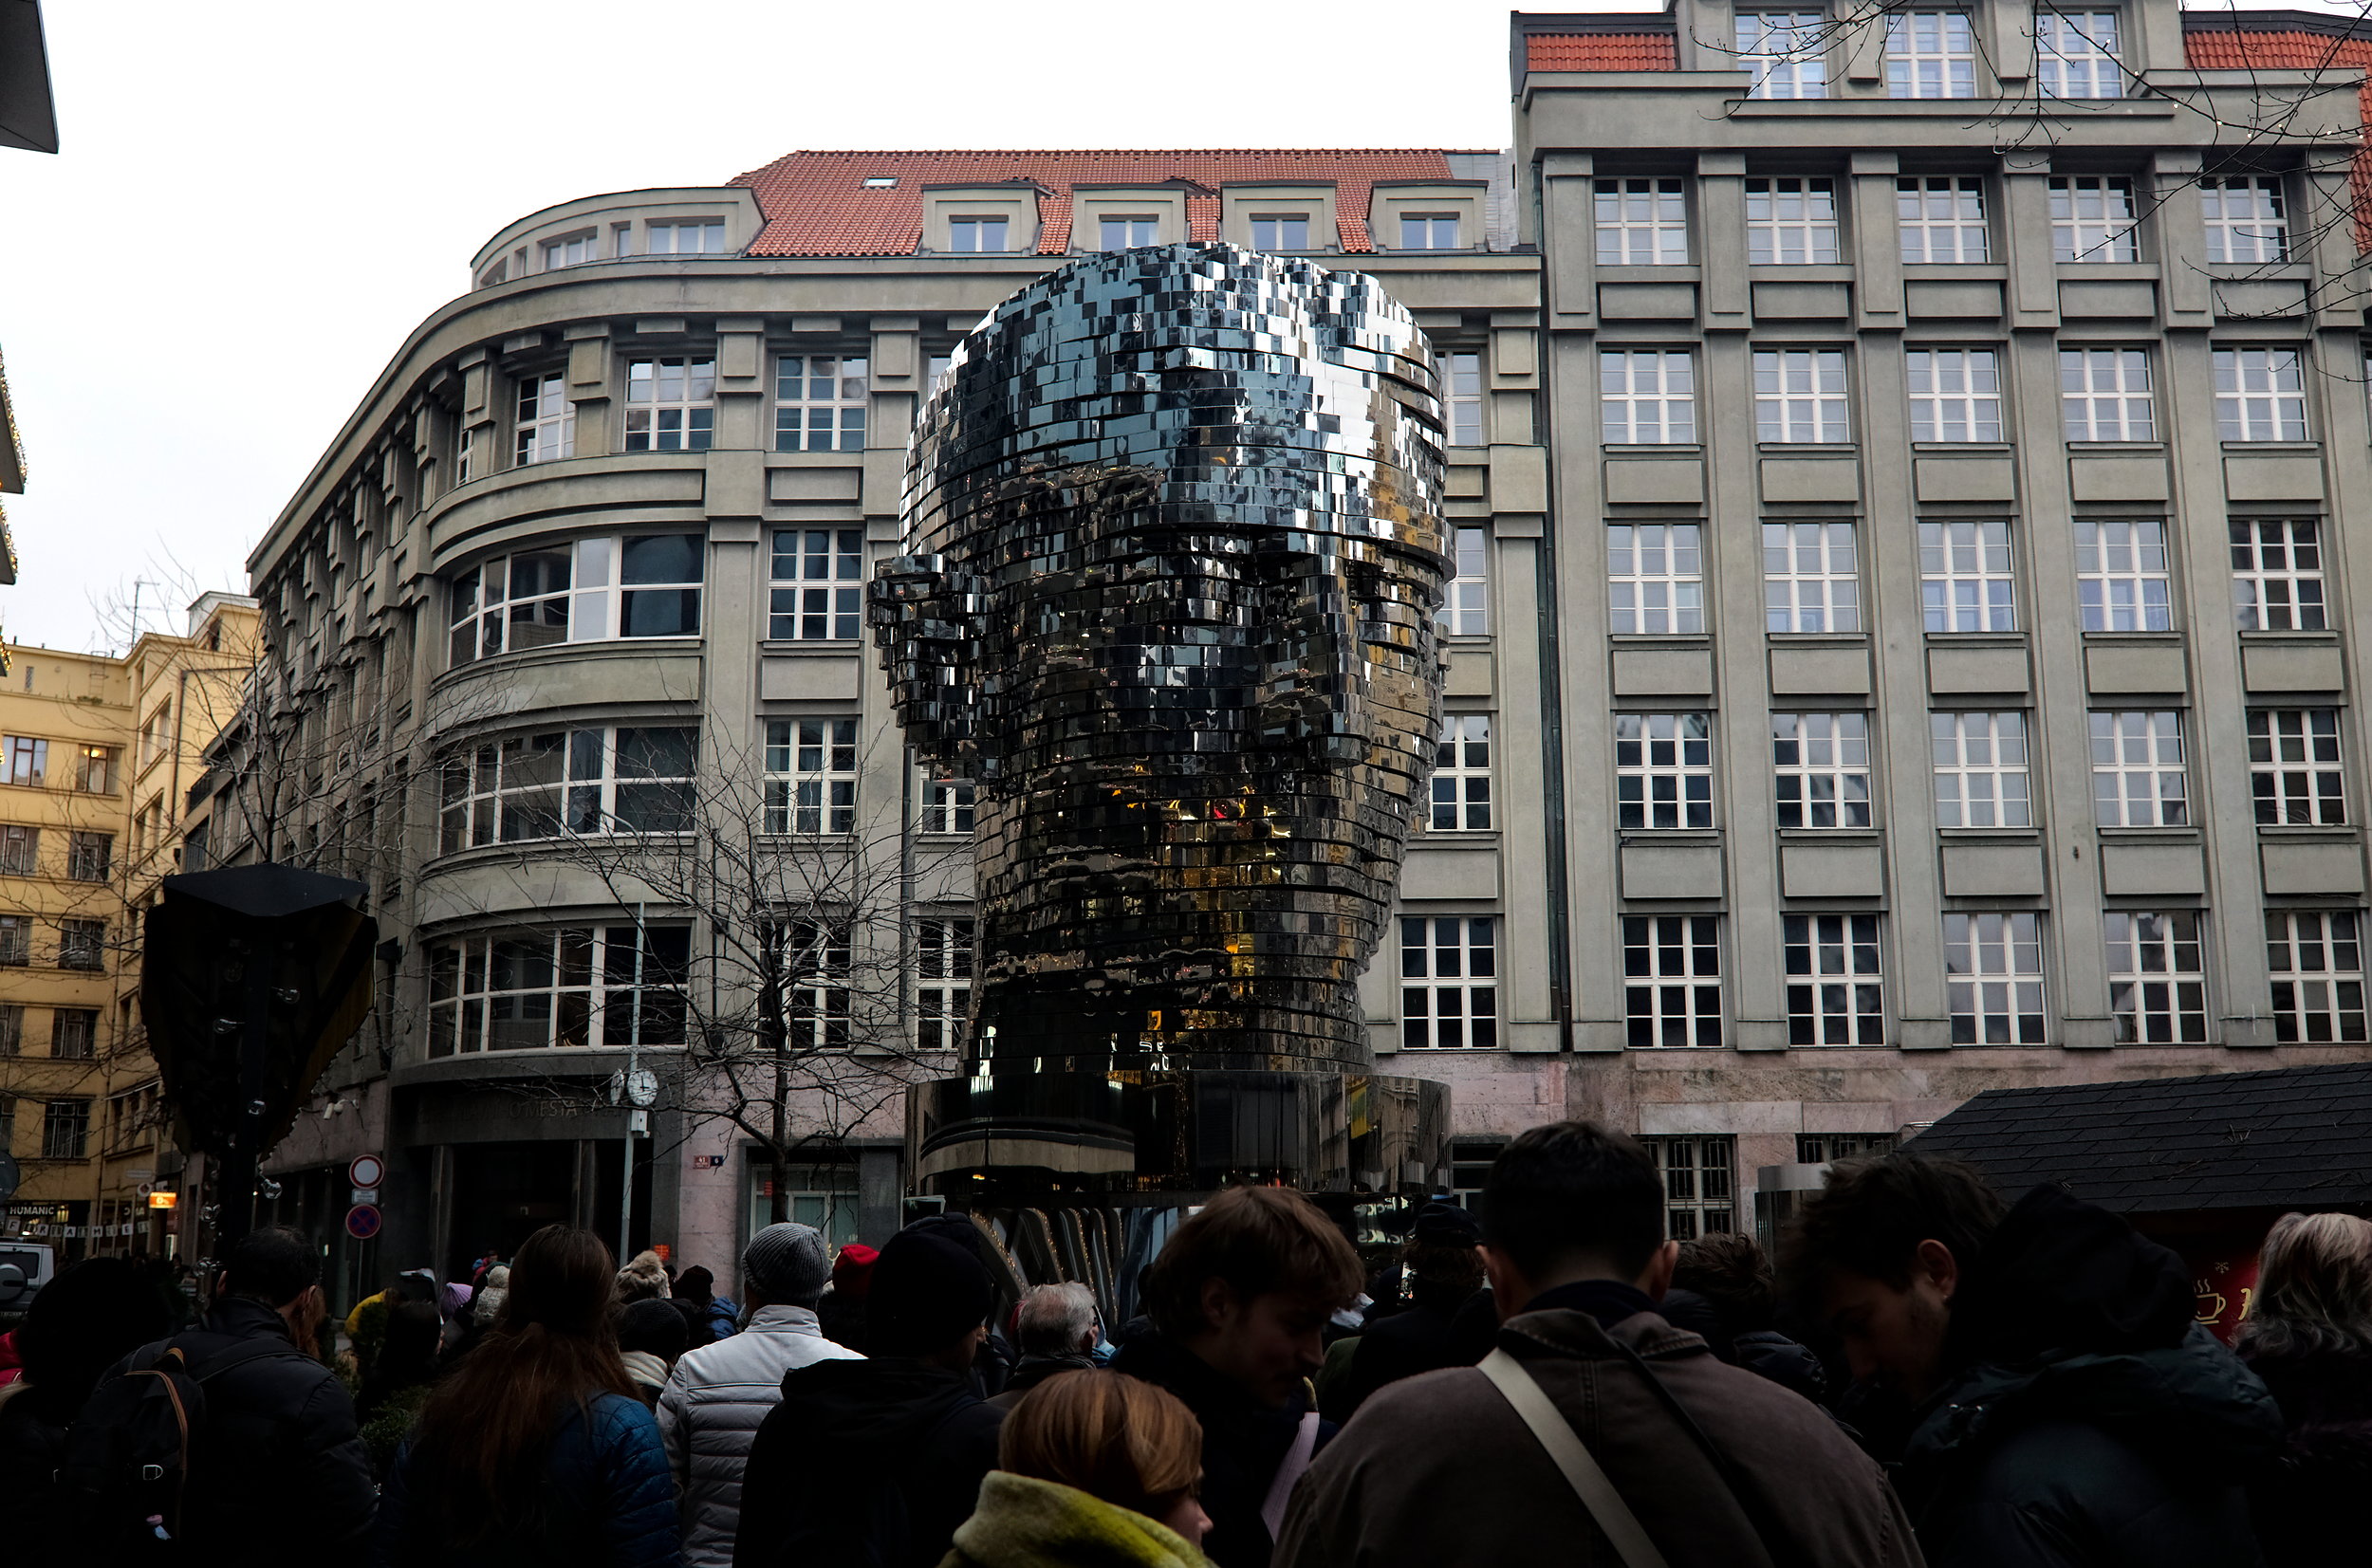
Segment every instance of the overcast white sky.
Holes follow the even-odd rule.
[[[120,644],[124,622],[101,611],[140,578],[245,590],[244,557],[410,329],[465,284],[468,257],[511,218],[582,194],[722,181],[794,148],[1154,146],[1503,146],[1509,138],[1505,0],[1284,0],[1250,7],[1092,0],[909,0],[840,7],[804,1],[415,0],[380,7],[250,0],[55,0],[44,8],[64,152],[0,154],[0,340],[29,464],[27,493],[7,503],[21,561],[20,586],[0,590],[0,625],[10,639],[80,650]],[[177,609],[145,587],[145,627],[178,630]],[[1554,9],[1654,9],[1603,1]]]

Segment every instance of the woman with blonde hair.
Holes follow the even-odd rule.
[[[941,1568],[1211,1568],[1198,1546],[1210,1524],[1195,1497],[1201,1477],[1201,1427],[1184,1404],[1167,1392],[1125,1374],[1094,1369],[1062,1374],[1030,1390],[1010,1411],[999,1432],[999,1467],[984,1478],[975,1513],[959,1527]]]
[[[2372,1487],[2372,1223],[2339,1212],[2308,1215],[2292,1212],[2276,1221],[2261,1247],[2258,1280],[2236,1342],[2237,1351],[2272,1393],[2284,1415],[2285,1444],[2278,1460],[2252,1489],[2252,1508],[2270,1566],[2357,1560],[2363,1544],[2361,1501]]]

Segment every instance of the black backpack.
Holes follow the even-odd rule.
[[[269,1356],[304,1354],[287,1341],[264,1337],[234,1340],[201,1356],[188,1339],[170,1340],[152,1360],[100,1382],[68,1430],[57,1483],[66,1538],[86,1543],[98,1561],[130,1564],[177,1561],[183,1557],[181,1538],[190,1457],[205,1423],[205,1384],[226,1369]]]

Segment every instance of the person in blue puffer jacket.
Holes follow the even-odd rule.
[[[620,1356],[613,1316],[614,1261],[601,1239],[586,1229],[549,1225],[529,1237],[513,1259],[508,1298],[494,1326],[432,1395],[381,1498],[373,1555],[376,1568],[396,1568],[462,1551],[514,1568],[679,1568],[674,1484],[655,1418],[635,1393]]]

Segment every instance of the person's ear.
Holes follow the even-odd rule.
[[[1656,1250],[1639,1280],[1639,1287],[1653,1300],[1662,1301],[1670,1289],[1679,1252],[1679,1243],[1676,1240],[1666,1239]]]
[[[1941,1299],[1949,1301],[1956,1290],[1959,1269],[1957,1262],[1948,1246],[1939,1241],[1930,1239],[1919,1242],[1916,1254],[1916,1273],[1927,1279]]]
[[[1237,1314],[1238,1302],[1231,1286],[1223,1277],[1214,1276],[1204,1281],[1197,1299],[1204,1328],[1213,1332],[1221,1332],[1231,1325]]]
[[[1506,1254],[1495,1246],[1486,1244],[1481,1246],[1485,1272],[1493,1295],[1493,1305],[1501,1321],[1516,1314],[1532,1293],[1529,1283]]]

